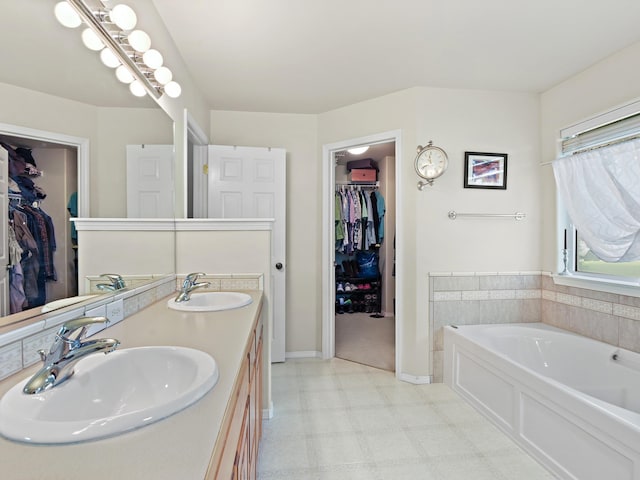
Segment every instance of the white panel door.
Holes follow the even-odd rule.
[[[9,262],[8,249],[8,151],[0,146],[0,209],[2,213],[0,215],[0,226],[2,238],[2,242],[0,245],[0,315],[3,316],[10,314],[9,297],[9,289],[8,266]]]
[[[209,145],[209,185],[208,212],[209,218],[274,218],[272,241],[271,270],[271,281],[273,296],[273,325],[271,355],[271,362],[283,362],[285,358],[286,291],[286,150],[281,148],[247,147]]]
[[[126,149],[127,155],[127,218],[174,218],[173,152],[173,145],[127,145]]]

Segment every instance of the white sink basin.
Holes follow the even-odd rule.
[[[211,356],[201,351],[182,347],[155,346],[124,349],[106,355],[94,353],[77,363],[74,375],[67,381],[40,394],[28,395],[21,392],[26,382],[21,382],[6,393],[0,401],[0,433],[7,438],[23,442],[53,444],[80,442],[115,435],[153,423],[177,412],[194,403],[208,392],[217,382],[219,374],[217,364]]]
[[[97,296],[96,294],[89,294],[87,295],[77,296],[66,298],[64,298],[50,302],[41,307],[41,313],[46,313],[51,311],[88,300]]]
[[[191,294],[190,300],[181,302],[176,302],[174,298],[168,301],[168,307],[175,310],[201,312],[207,312],[228,310],[242,307],[252,303],[252,298],[248,294],[237,292],[205,292],[201,293],[195,293]]]

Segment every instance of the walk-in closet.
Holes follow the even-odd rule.
[[[0,147],[8,152],[8,163],[7,182],[3,189],[7,199],[5,216],[7,224],[2,241],[8,253],[7,277],[2,292],[2,316],[41,307],[50,301],[77,295],[77,240],[69,218],[77,215],[77,153],[76,148],[8,135],[0,135]]]
[[[335,153],[335,287],[335,353],[336,357],[395,372],[395,141],[371,145],[363,152],[344,150]]]

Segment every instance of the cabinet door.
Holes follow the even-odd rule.
[[[237,447],[236,453],[237,452],[234,464],[234,470],[232,478],[235,480],[250,480],[250,457],[251,449],[249,421],[250,409],[250,400],[248,397],[245,406],[241,433]]]

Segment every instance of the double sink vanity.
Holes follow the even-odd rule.
[[[46,365],[34,365],[0,382],[0,463],[4,477],[17,480],[38,478],[65,479],[85,478],[100,479],[214,479],[255,478],[262,412],[264,322],[262,313],[263,295],[259,289],[241,292],[194,292],[187,301],[177,302],[175,292],[87,339],[75,337],[78,346],[105,337],[118,340],[117,350],[105,354],[93,353],[77,361],[74,373],[66,380],[32,395],[22,390]],[[62,326],[71,325],[83,334],[85,328],[72,321]],[[63,335],[55,340],[68,343],[70,339]]]

